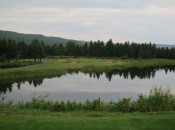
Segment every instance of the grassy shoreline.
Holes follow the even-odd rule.
[[[146,59],[142,60],[120,59],[105,59],[85,58],[56,58],[54,59],[44,59],[46,63],[38,66],[28,67],[24,68],[10,69],[0,69],[0,80],[18,79],[23,78],[41,77],[54,76],[60,75],[64,74],[70,70],[80,70],[84,72],[101,71],[107,71],[115,69],[121,70],[133,67],[144,68],[142,67],[159,66],[175,65],[175,60],[159,59]]]
[[[74,102],[69,101],[63,102],[65,101],[52,101],[48,100],[48,96],[36,96],[32,97],[32,100],[28,102],[23,102],[23,101],[15,103],[11,101],[6,101],[5,97],[1,97],[0,102],[0,111],[12,110],[20,110],[24,109],[35,110],[46,110],[52,112],[73,112],[80,111],[89,112],[87,111],[96,112],[121,112],[125,113],[142,112],[151,112],[166,111],[164,112],[171,111],[175,111],[175,95],[171,93],[171,89],[169,88],[164,89],[160,87],[159,88],[155,87],[150,90],[149,94],[139,94],[137,99],[133,100],[132,99],[131,97],[120,99],[119,99],[115,101],[106,102],[100,99],[100,98],[92,100],[87,100],[83,102],[79,102],[73,101]]]

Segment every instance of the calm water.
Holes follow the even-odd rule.
[[[16,102],[19,101],[30,101],[33,96],[44,95],[42,96],[48,95],[50,100],[57,101],[55,100],[64,101],[68,100],[73,101],[84,101],[87,99],[101,98],[102,100],[107,101],[115,100],[119,98],[130,97],[137,98],[138,94],[143,93],[149,92],[150,88],[157,86],[161,86],[164,88],[170,87],[173,93],[175,93],[175,67],[169,67],[163,68],[155,67],[157,68],[150,67],[152,68],[142,68],[144,69],[133,68],[122,71],[115,70],[108,72],[88,73],[78,72],[80,71],[75,72],[71,72],[64,75],[60,77],[47,78],[43,79],[38,79],[27,81],[15,81],[3,83],[0,83],[0,92],[1,96],[5,96],[7,100]]]

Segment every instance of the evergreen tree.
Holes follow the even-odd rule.
[[[66,49],[63,45],[63,44],[60,43],[58,46],[58,55],[62,56],[65,55],[66,51]]]
[[[4,62],[6,60],[6,56],[7,54],[6,55],[7,51],[7,43],[6,39],[2,39],[2,41],[0,38],[0,62]]]
[[[145,58],[145,54],[144,47],[142,44],[139,49],[138,56],[140,58]]]
[[[34,39],[30,45],[29,44],[29,49],[28,53],[29,57],[34,59],[35,62],[37,58],[38,59],[39,59],[41,63],[41,58],[45,57],[44,56],[44,48],[36,38],[35,41]]]
[[[111,38],[106,44],[105,51],[105,56],[109,57],[113,57],[114,46]]]
[[[75,50],[75,54],[73,55],[77,57],[81,56],[82,52],[81,46],[80,45],[76,45]]]
[[[67,52],[65,53],[69,56],[74,56],[75,55],[76,43],[77,42],[71,40],[67,42],[66,46]]]
[[[17,43],[17,59],[23,59],[27,58],[28,46],[24,41],[21,41]]]
[[[82,47],[82,56],[83,56],[87,57],[88,55],[88,43],[86,42]]]
[[[56,44],[56,43],[52,45],[51,48],[51,55],[56,56],[58,56],[59,53],[58,44]]]
[[[6,49],[6,55],[9,62],[11,59],[15,59],[17,55],[17,46],[15,41],[10,39],[9,38]]]
[[[93,56],[94,50],[94,45],[92,41],[91,40],[89,45],[88,52],[88,56],[93,57],[94,55]]]

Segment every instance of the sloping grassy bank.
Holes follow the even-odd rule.
[[[65,74],[67,71],[71,70],[75,70],[77,69],[85,72],[98,71],[106,71],[116,69],[123,70],[121,69],[126,69],[132,67],[136,67],[140,68],[152,66],[158,66],[175,65],[175,60],[159,59],[136,60],[131,60],[111,59],[105,59],[85,58],[57,58],[55,59],[45,59],[47,63],[48,64],[43,64],[38,66],[34,66],[25,68],[9,69],[0,69],[0,80],[9,79],[16,79],[25,78],[38,77],[53,76]]]

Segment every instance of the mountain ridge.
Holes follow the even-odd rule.
[[[0,30],[0,38],[3,39],[3,38],[8,39],[12,39],[16,41],[23,41],[27,43],[28,44],[32,42],[34,38],[35,39],[39,39],[37,40],[42,41],[46,44],[50,44],[59,43],[66,44],[67,42],[67,41],[71,40],[76,41],[77,44],[83,44],[87,41],[76,40],[63,38],[59,37],[47,36],[40,34],[30,34],[20,33],[13,31],[8,31]]]
[[[163,44],[156,44],[156,47],[159,48],[168,48],[166,47],[171,48],[175,48],[175,45]]]

